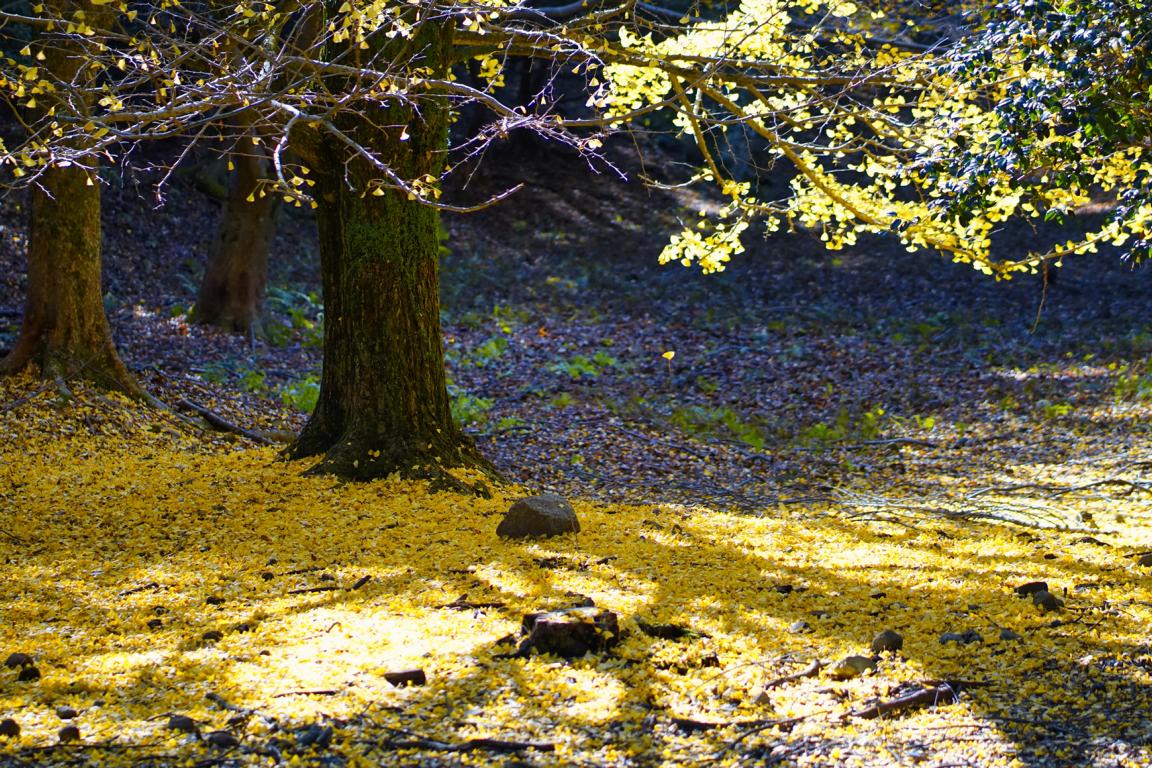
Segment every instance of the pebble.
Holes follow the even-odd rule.
[[[855,655],[847,657],[836,662],[828,668],[828,674],[835,679],[841,680],[852,679],[876,668],[876,662],[869,658]]]
[[[903,637],[898,633],[890,629],[886,629],[875,636],[871,643],[871,649],[874,654],[879,654],[885,652],[896,652],[901,650],[903,645]]]
[[[1037,592],[1032,595],[1033,603],[1039,607],[1043,612],[1060,611],[1064,606],[1064,601],[1057,597],[1047,590]]]
[[[982,636],[974,630],[969,629],[961,633],[951,632],[943,633],[940,637],[940,643],[945,644],[952,642],[962,645],[966,645],[978,642],[983,642]]]
[[[186,733],[196,733],[198,730],[196,723],[192,718],[184,715],[172,715],[169,719],[166,726],[169,729],[179,731]]]

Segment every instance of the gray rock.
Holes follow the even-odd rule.
[[[190,717],[183,715],[171,715],[166,726],[169,729],[191,734],[192,733],[197,733],[199,729],[195,721]]]
[[[999,636],[1002,641],[1020,641],[1024,638],[1020,634],[1008,629],[1001,629]]]
[[[811,630],[811,625],[806,620],[798,620],[790,625],[789,632],[796,634],[804,633]]]
[[[1035,581],[1026,583],[1015,588],[1014,590],[1018,597],[1028,597],[1042,591],[1048,591],[1048,586],[1046,582],[1042,581]]]
[[[1033,603],[1041,608],[1042,612],[1059,611],[1064,607],[1064,601],[1057,597],[1047,590],[1043,590],[1032,594]]]
[[[828,674],[835,679],[842,680],[852,679],[876,668],[876,662],[869,658],[853,655],[837,661],[828,668]]]
[[[566,499],[556,494],[543,494],[516,501],[507,512],[497,528],[497,534],[502,537],[515,538],[547,537],[580,531],[580,524],[573,509]]]
[[[873,639],[871,645],[871,649],[874,654],[879,654],[883,652],[896,652],[901,650],[903,645],[903,637],[898,633],[892,630],[884,630],[876,635]]]
[[[978,642],[982,643],[983,639],[981,635],[974,630],[969,629],[961,633],[951,632],[943,633],[940,637],[940,644],[946,644],[952,642],[962,645],[966,645]]]

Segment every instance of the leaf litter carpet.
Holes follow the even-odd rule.
[[[83,390],[67,403],[21,379],[4,383],[0,485],[5,600],[0,608],[0,714],[19,731],[0,740],[2,765],[470,765],[1142,765],[1148,762],[1152,614],[1144,505],[1080,492],[1084,511],[1125,513],[1128,527],[1094,534],[968,518],[962,509],[793,504],[737,513],[675,503],[634,505],[576,500],[584,530],[579,535],[525,543],[499,540],[493,530],[518,488],[502,488],[492,500],[428,492],[422,484],[391,479],[357,485],[300,476],[304,466],[279,461],[273,449],[212,443],[173,417]],[[523,613],[587,600],[622,616],[622,638],[612,650],[569,661],[547,656],[508,658]],[[1049,611],[1015,588],[1041,579],[1064,606]],[[873,637],[885,629],[903,636],[901,650],[872,652]],[[390,674],[419,669],[427,684],[394,686]],[[867,661],[858,675],[835,663],[855,655]]]

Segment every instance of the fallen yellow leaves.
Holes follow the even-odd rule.
[[[1146,708],[1152,704],[1149,579],[1124,548],[1084,542],[1079,534],[926,516],[897,523],[848,518],[826,509],[769,509],[759,518],[688,507],[575,504],[584,530],[577,536],[518,544],[496,538],[495,525],[519,489],[486,500],[428,493],[422,484],[388,480],[356,485],[300,475],[302,467],[280,461],[273,449],[228,450],[202,443],[169,416],[150,416],[81,394],[62,412],[40,396],[0,415],[0,526],[4,600],[0,605],[0,656],[30,654],[41,678],[20,682],[17,668],[0,670],[0,717],[15,720],[20,734],[0,739],[0,757],[45,763],[79,751],[94,764],[173,763],[224,753],[241,764],[316,763],[322,754],[337,754],[350,765],[426,763],[450,750],[453,764],[492,764],[495,752],[525,745],[534,765],[735,764],[749,759],[807,764],[883,765],[920,760],[984,765],[1084,763],[1105,750],[1130,766],[1148,761]],[[625,635],[614,653],[569,662],[549,657],[507,658],[523,613],[573,604],[584,597],[621,615]],[[874,671],[840,681],[823,672],[768,685],[817,661],[869,655],[872,638],[886,628],[903,635],[903,651],[879,655]],[[936,681],[974,681],[957,702],[868,719],[852,715]],[[1041,579],[1067,603],[1063,611],[1044,613],[1012,588]],[[385,673],[423,669],[428,684],[397,688]],[[192,718],[199,735],[169,725],[173,714]],[[945,632],[977,634],[980,641],[940,642]],[[79,728],[79,739],[59,747],[67,723]]]

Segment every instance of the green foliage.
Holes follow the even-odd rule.
[[[757,451],[764,450],[766,443],[765,433],[760,425],[744,419],[729,406],[710,408],[697,406],[676,409],[672,414],[671,422],[684,432],[692,435],[728,439],[733,438]]]
[[[461,358],[461,364],[482,367],[487,367],[502,357],[507,350],[509,345],[508,339],[504,336],[492,336]]]
[[[1046,220],[1063,221],[1063,215],[1102,192],[1114,194],[1118,200],[1109,225],[1084,241],[1093,247],[1063,247],[1050,254],[1057,262],[1062,255],[1093,250],[1095,242],[1111,242],[1137,259],[1149,253],[1149,218],[1152,214],[1152,168],[1148,143],[1152,125],[1152,8],[1140,0],[1091,0],[1073,3],[1050,0],[1004,0],[986,7],[984,28],[953,49],[937,68],[943,76],[992,96],[991,113],[955,145],[943,144],[930,150],[925,168],[939,179],[951,213],[967,217],[992,211],[1007,199],[1023,203]]]
[[[833,423],[819,422],[803,429],[799,435],[800,442],[809,446],[824,445],[851,439],[860,440],[874,440],[881,436],[884,422],[885,408],[875,407],[854,416],[846,406],[841,406]]]
[[[1066,416],[1073,411],[1073,405],[1066,403],[1052,403],[1045,400],[1040,400],[1037,405],[1041,412],[1043,419],[1047,421],[1052,421]]]
[[[286,386],[281,388],[279,394],[281,400],[287,404],[291,405],[304,412],[311,413],[314,409],[318,400],[320,389],[320,383],[317,377],[313,375],[309,375]]]
[[[284,346],[298,339],[304,347],[321,348],[323,343],[324,308],[316,292],[306,292],[273,286],[269,286],[267,294],[266,307],[270,318],[263,330],[269,342],[277,346]]]
[[[474,396],[462,391],[455,384],[449,384],[448,390],[451,400],[451,410],[454,421],[461,426],[474,426],[486,424],[488,415],[494,404],[493,399]]]
[[[1152,373],[1138,369],[1134,370],[1127,364],[1110,366],[1117,372],[1117,377],[1113,386],[1113,393],[1116,400],[1123,401],[1147,402],[1152,399]]]
[[[556,409],[562,409],[570,407],[575,404],[575,401],[571,394],[566,392],[559,392],[549,402],[549,406]]]
[[[576,355],[565,361],[559,361],[548,366],[549,372],[566,374],[571,378],[577,380],[584,378],[595,378],[600,376],[605,370],[618,366],[619,362],[616,358],[603,351],[598,351],[592,356]]]

